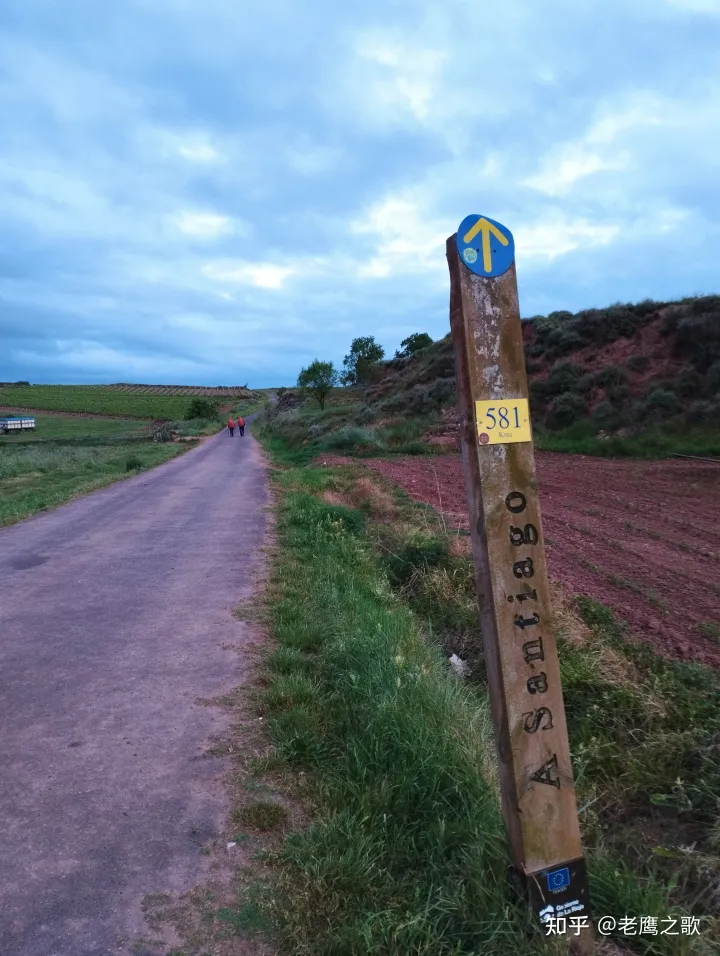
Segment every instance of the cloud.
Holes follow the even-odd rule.
[[[186,211],[176,215],[172,220],[178,231],[185,235],[200,239],[216,239],[231,232],[235,231],[235,227],[231,220],[226,216],[210,213],[190,212]]]
[[[178,152],[186,159],[192,162],[203,163],[210,163],[218,160],[220,157],[219,153],[210,145],[201,143],[196,145],[188,144],[182,144],[178,146]]]
[[[397,275],[415,275],[445,267],[442,260],[447,229],[431,212],[421,196],[409,192],[388,196],[371,206],[363,215],[349,225],[350,235],[369,236],[373,250],[369,257],[360,260],[357,266],[357,276],[371,278],[386,278]]]
[[[290,267],[284,267],[269,263],[256,263],[240,261],[235,262],[227,261],[220,263],[211,263],[205,266],[202,271],[208,278],[225,282],[254,286],[265,289],[281,289],[285,280],[295,271]]]

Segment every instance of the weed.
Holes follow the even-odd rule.
[[[697,631],[704,636],[712,639],[716,641],[720,641],[720,626],[715,622],[700,622],[697,626]]]
[[[126,460],[126,471],[130,471],[139,469],[143,467],[143,460],[137,455],[130,455]]]
[[[262,831],[273,830],[286,822],[288,815],[286,808],[280,804],[269,800],[260,800],[245,805],[232,815],[232,821],[235,825],[248,827]]]

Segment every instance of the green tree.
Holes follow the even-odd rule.
[[[322,362],[317,359],[306,368],[303,368],[298,376],[297,387],[312,395],[318,403],[321,409],[324,409],[325,401],[332,388],[337,385],[338,374],[332,362]]]
[[[342,375],[342,383],[348,385],[357,385],[371,380],[375,369],[384,356],[384,349],[376,343],[373,336],[357,337],[352,341],[350,351],[343,361],[344,371]]]
[[[201,419],[211,420],[217,417],[218,411],[218,403],[208,398],[194,397],[189,405],[185,417],[186,420]]]
[[[396,357],[408,357],[425,348],[432,344],[433,340],[428,333],[415,333],[401,341],[401,348],[396,353]]]

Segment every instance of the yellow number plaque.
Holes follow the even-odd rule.
[[[476,401],[475,408],[479,442],[484,445],[531,441],[531,432],[528,399],[498,399],[489,401]]]

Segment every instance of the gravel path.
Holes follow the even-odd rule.
[[[195,702],[228,691],[242,678],[247,630],[231,616],[232,607],[250,592],[266,525],[267,484],[259,447],[250,435],[230,437],[226,430],[176,460],[0,532],[0,820],[0,953],[4,956],[94,956],[132,953],[133,938],[145,932],[140,903],[145,894],[188,889],[202,877],[206,860],[200,848],[222,830],[226,802],[219,781],[223,761],[203,756],[212,737],[227,727],[222,711]]]

